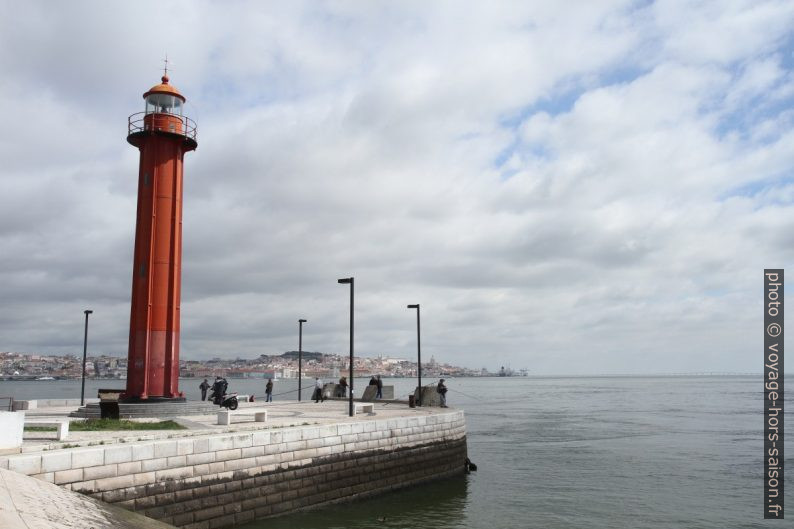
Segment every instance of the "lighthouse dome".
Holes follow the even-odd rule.
[[[146,102],[146,113],[165,113],[182,115],[182,107],[185,99],[177,89],[169,84],[169,78],[165,74],[161,79],[161,83],[152,87],[143,96]]]

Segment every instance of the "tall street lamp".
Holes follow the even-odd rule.
[[[353,362],[354,344],[353,346],[354,330],[354,277],[338,279],[339,284],[350,284],[350,337],[349,341],[350,353],[349,383],[350,387],[349,402],[349,416],[354,417],[353,394],[353,377],[354,373]]]
[[[299,319],[299,351],[298,382],[298,401],[301,402],[302,386],[302,324],[308,321],[305,319]]]
[[[414,304],[412,305],[407,305],[407,309],[416,309],[417,323],[417,340],[418,362],[418,383],[419,391],[418,406],[422,406],[422,393],[421,370],[421,350],[420,327],[420,304]]]
[[[86,369],[87,347],[87,342],[88,320],[89,315],[94,311],[91,310],[84,310],[85,318],[84,345],[84,352],[82,366],[82,373],[81,396],[81,402],[80,407],[84,406],[84,397],[85,383]]]

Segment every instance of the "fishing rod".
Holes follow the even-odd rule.
[[[299,391],[298,389],[294,389],[294,390],[287,391],[279,393],[271,394],[271,396],[279,396],[297,392]],[[264,396],[252,395],[256,401],[256,399],[258,399],[267,397],[267,395]]]
[[[481,398],[480,397],[476,397],[450,387],[447,387],[447,389],[472,399],[477,400],[481,400]],[[429,387],[436,383],[431,383],[426,385],[422,387]],[[450,378],[447,378],[443,380],[447,380]]]
[[[458,390],[451,388],[447,388],[450,390],[456,393],[460,394],[469,398],[477,400],[481,400],[481,398],[479,397],[472,396]]]

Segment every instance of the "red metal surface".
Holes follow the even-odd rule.
[[[128,133],[131,135],[135,133],[154,130],[181,134],[188,138],[195,140],[197,134],[196,125],[194,121],[188,117],[169,114],[154,114],[143,112],[130,115],[128,122]]]
[[[127,386],[123,398],[128,399],[171,398],[183,396],[178,389],[182,235],[183,158],[185,153],[196,148],[194,125],[192,138],[185,135],[184,118],[167,114],[154,113],[143,116],[143,127],[130,131],[128,141],[140,150],[137,214],[132,289],[128,361]]]

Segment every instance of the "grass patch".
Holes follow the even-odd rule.
[[[70,431],[107,431],[130,430],[182,430],[187,428],[171,420],[156,422],[135,422],[127,420],[105,419],[90,419],[85,421],[76,421],[70,423]]]
[[[70,431],[109,431],[132,430],[183,430],[187,428],[171,420],[167,420],[158,422],[135,422],[127,420],[101,419],[89,419],[85,421],[75,421],[70,423],[69,427]],[[25,426],[24,430],[30,432],[55,432],[58,428],[47,426]]]

